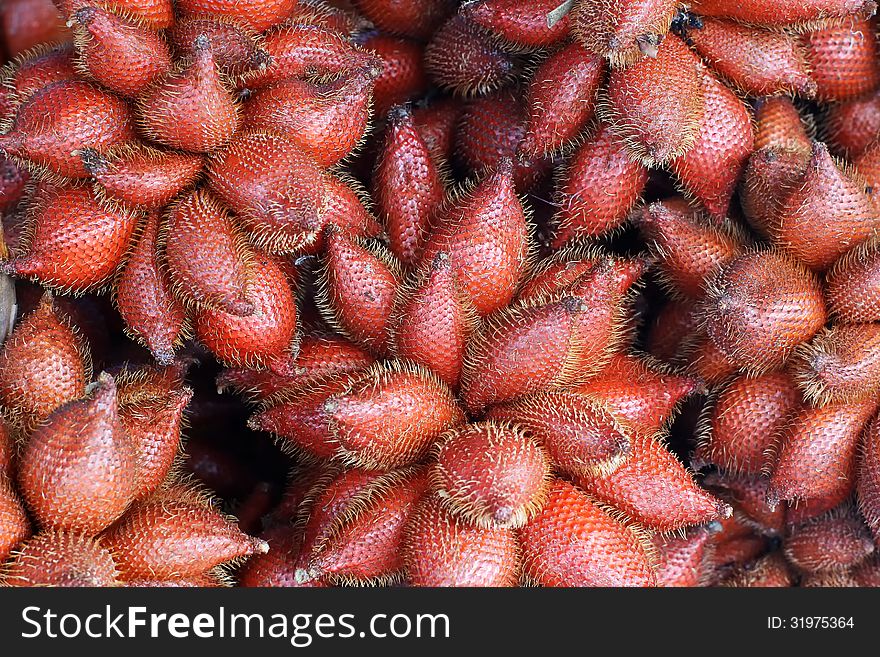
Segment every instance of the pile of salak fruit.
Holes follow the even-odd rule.
[[[867,0],[471,0],[5,0],[0,12],[0,198],[3,238],[0,242],[0,582],[13,586],[877,586],[880,581],[880,70],[874,2]]]

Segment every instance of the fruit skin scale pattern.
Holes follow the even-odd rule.
[[[0,342],[0,584],[14,586],[877,586],[880,578],[880,75],[875,4],[861,0],[698,1],[684,10],[669,0],[578,0],[551,26],[546,20],[559,1],[325,0],[8,1],[0,11],[0,153],[0,315],[14,318]]]

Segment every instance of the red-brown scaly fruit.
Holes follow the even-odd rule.
[[[740,190],[740,203],[744,214],[753,228],[763,237],[769,237],[782,205],[803,178],[810,163],[810,151],[799,147],[767,146],[754,151],[747,161],[743,174]]]
[[[578,237],[592,237],[604,235],[622,225],[627,219],[631,210],[641,197],[649,176],[647,168],[637,160],[630,157],[623,140],[612,132],[604,122],[594,134],[578,146],[560,177],[557,188],[558,213],[555,218],[554,233],[552,245],[557,248]]]
[[[619,354],[614,356],[604,369],[586,382],[574,387],[573,391],[592,398],[598,402],[628,427],[640,433],[653,434],[668,424],[680,402],[686,397],[701,388],[701,384],[693,378],[666,371],[659,364],[635,355]]]
[[[504,51],[493,35],[462,14],[456,14],[447,20],[434,34],[424,51],[424,65],[427,73],[437,86],[462,96],[483,95],[506,85],[515,78],[517,64],[512,54]]]
[[[833,25],[808,32],[802,36],[812,77],[817,85],[816,97],[823,102],[845,101],[854,99],[877,90],[880,85],[880,67],[876,38],[876,22],[851,18]]]
[[[688,150],[671,161],[670,165],[687,193],[701,203],[713,217],[722,218],[727,216],[731,198],[746,161],[753,149],[753,131],[751,117],[743,102],[704,67],[699,67],[699,74],[705,110],[699,124],[696,140]]]
[[[862,322],[880,321],[880,239],[874,238],[851,250],[838,260],[826,276],[826,296],[830,313],[840,321],[853,323]]]
[[[450,0],[354,0],[353,5],[371,22],[382,31],[418,39],[428,39],[444,20],[455,11],[455,3]]]
[[[529,251],[529,230],[526,220],[526,213],[514,187],[512,163],[507,159],[494,173],[488,175],[466,194],[455,200],[438,213],[433,229],[426,239],[420,262],[424,265],[431,264],[440,252],[446,252],[459,284],[482,317],[509,305],[525,273]]]
[[[415,127],[437,163],[447,162],[452,159],[455,133],[463,108],[462,104],[455,98],[440,98],[432,100],[431,104],[418,106],[413,109],[412,116]]]
[[[50,0],[7,0],[0,9],[0,32],[3,36],[6,50],[10,56],[15,56],[43,43],[52,42],[68,42],[70,35],[56,9]]]
[[[178,488],[157,493],[152,497],[136,502],[124,516],[101,535],[101,542],[113,556],[123,581],[146,578],[166,578],[197,576],[221,564],[268,551],[268,544],[263,540],[251,537],[239,531],[234,522],[217,511],[196,492]]]
[[[413,586],[424,587],[450,586],[459,587],[488,586],[494,587],[515,586],[518,579],[518,546],[512,531],[504,528],[475,526],[451,514],[437,495],[428,495],[420,502],[411,515],[406,527],[402,551],[408,583]]]
[[[144,145],[134,147],[128,146],[102,154],[91,148],[83,149],[80,154],[86,169],[94,180],[99,195],[121,201],[130,206],[156,210],[164,207],[180,192],[194,183],[203,169],[204,161],[201,155],[158,150]]]
[[[397,106],[389,112],[387,133],[373,177],[374,197],[389,236],[389,248],[408,267],[415,264],[420,254],[434,217],[444,200],[446,191],[440,168],[414,124],[412,113],[405,107]]]
[[[856,484],[859,507],[864,519],[874,536],[875,542],[880,544],[880,419],[875,416],[865,429],[862,438],[860,451],[858,457]]]
[[[122,100],[84,81],[74,80],[53,83],[36,92],[18,107],[17,112],[7,132],[0,136],[0,151],[29,163],[69,178],[85,178],[90,176],[80,157],[80,150],[89,147],[102,151],[134,139],[130,109]]]
[[[15,547],[30,536],[31,528],[27,515],[18,497],[5,473],[0,470],[0,560],[5,561]]]
[[[467,102],[461,115],[455,137],[456,158],[470,176],[480,176],[489,171],[496,171],[506,158],[514,158],[517,148],[525,133],[526,114],[523,99],[512,92],[504,90],[487,96],[473,99]],[[549,162],[544,159],[521,160],[516,158],[514,162],[514,178],[517,190],[524,192],[533,188],[549,169]]]
[[[224,588],[232,586],[230,576],[220,569],[215,569],[199,575],[187,577],[176,577],[165,579],[144,578],[127,581],[123,584],[127,588]]]
[[[541,586],[655,586],[656,577],[645,546],[637,533],[609,515],[582,492],[570,484],[557,479],[551,488],[548,501],[538,515],[517,532],[522,550],[523,575]]]
[[[486,416],[491,419],[506,422],[523,429],[543,446],[550,456],[553,465],[568,473],[585,474],[612,470],[619,466],[629,452],[630,430],[623,427],[605,407],[584,396],[561,391],[536,393],[490,409]]]
[[[702,484],[719,497],[733,506],[737,513],[746,516],[743,520],[746,524],[751,524],[757,533],[769,536],[781,536],[785,530],[787,511],[786,505],[778,505],[773,509],[768,505],[766,495],[770,482],[768,478],[762,474],[754,475],[739,475],[717,472],[710,472],[703,477]]]
[[[669,29],[676,11],[677,3],[673,0],[627,0],[609,5],[603,0],[582,0],[576,4],[572,20],[572,30],[578,40],[591,50],[609,59],[614,66],[622,66],[633,62],[645,56],[649,58],[656,57],[658,45],[662,43]]]
[[[817,408],[804,406],[789,421],[780,434],[780,441],[772,467],[771,484],[768,494],[768,502],[773,508],[779,501],[808,500],[822,498],[831,498],[851,490],[854,479],[859,437],[863,427],[874,412],[877,400],[872,399],[854,403],[832,404]]]
[[[361,497],[338,514],[327,531],[327,537],[317,545],[309,557],[309,574],[312,579],[323,577],[342,583],[382,583],[398,579],[404,567],[402,545],[406,524],[416,505],[429,485],[423,470],[413,472],[401,471],[387,476],[366,495]]]
[[[786,524],[791,525],[799,524],[818,517],[832,510],[845,503],[849,503],[852,499],[856,483],[852,478],[829,494],[805,500],[798,498],[787,501],[785,513]]]
[[[663,279],[675,291],[687,297],[698,299],[703,297],[707,283],[722,269],[743,253],[745,238],[730,222],[719,223],[711,220],[676,198],[650,203],[642,211],[637,221],[645,237],[653,242],[652,250],[657,256]]]
[[[862,153],[877,137],[880,132],[880,91],[865,97],[846,102],[832,104],[827,108],[824,118],[824,127],[829,143],[840,153],[852,159]]]
[[[503,39],[519,46],[538,48],[550,46],[566,38],[569,33],[571,20],[568,12],[551,24],[548,15],[558,8],[560,3],[556,0],[480,0],[462,5],[461,11],[471,20]]]
[[[718,586],[742,588],[770,588],[789,587],[793,585],[795,578],[787,562],[780,552],[775,552],[752,562],[743,564],[725,579]]]
[[[240,21],[258,32],[263,31],[283,21],[295,9],[298,0],[177,0],[176,9],[183,16],[199,16],[203,15],[225,17]]]
[[[335,31],[318,26],[289,24],[285,23],[275,27],[264,35],[262,47],[269,56],[268,65],[244,73],[241,77],[240,86],[250,89],[261,88],[284,80],[302,77],[311,71],[321,75],[335,75],[360,68],[373,62],[374,55],[355,48],[347,37]]]
[[[296,561],[299,555],[302,534],[301,529],[296,527],[278,526],[265,531],[261,536],[269,544],[269,552],[252,556],[238,572],[237,581],[238,586],[248,588],[277,587],[287,588],[301,586],[296,580]],[[307,584],[322,586],[322,580],[314,580]]]
[[[55,82],[78,80],[79,75],[74,62],[74,50],[72,45],[41,46],[21,55],[0,70],[0,118],[11,117],[16,105],[25,101],[35,93]]]
[[[687,39],[694,45],[696,50],[714,69],[737,88],[748,95],[759,96],[770,95],[781,92],[800,95],[809,98],[816,94],[818,84],[811,78],[804,48],[794,36],[778,31],[757,28],[730,21],[710,18],[703,18],[701,27],[687,30]]]
[[[6,420],[0,417],[0,476],[12,477],[15,458],[15,450],[13,440],[13,436]]]
[[[830,155],[825,145],[818,142],[813,145],[811,159],[804,175],[781,205],[770,231],[778,244],[809,267],[819,270],[826,269],[850,249],[880,230],[880,210],[874,207],[870,196],[865,193],[864,186],[839,168]]]
[[[429,471],[432,489],[454,516],[481,527],[520,527],[538,512],[545,501],[551,473],[549,456],[537,441],[516,425],[489,421],[467,425],[452,430],[440,439],[435,454],[435,462]]]
[[[826,313],[821,287],[815,277],[798,263],[781,254],[771,251],[754,251],[738,257],[723,269],[709,284],[705,309],[707,330],[712,341],[725,356],[741,368],[757,373],[770,370],[783,362],[794,348],[812,338],[825,325]]]
[[[281,82],[258,91],[244,103],[242,122],[249,130],[275,132],[290,138],[307,152],[323,167],[333,166],[352,153],[367,131],[369,121],[371,92],[376,69],[363,67],[333,81],[317,84],[295,79]]]
[[[880,587],[880,555],[877,555],[875,549],[875,557],[865,560],[864,562],[853,569],[850,574],[858,586],[875,588]]]
[[[114,0],[112,5],[116,10],[141,22],[144,26],[155,30],[159,30],[171,27],[175,21],[173,0]],[[69,16],[77,6],[83,4],[82,0],[53,0],[60,10],[63,16]]]
[[[118,278],[114,289],[116,306],[125,323],[126,332],[146,345],[158,362],[165,365],[172,363],[175,349],[182,341],[186,333],[186,312],[179,300],[174,297],[167,274],[158,261],[159,225],[160,221],[158,213],[152,212],[148,216],[141,235],[131,250],[127,261]]]
[[[343,391],[332,395],[323,405],[323,412],[329,423],[339,459],[353,466],[387,470],[419,460],[443,432],[464,422],[465,417],[456,400],[447,386],[429,371],[403,361],[390,361],[373,366],[362,373],[352,375]]]
[[[380,247],[350,238],[335,228],[324,232],[326,251],[324,255],[324,268],[319,296],[320,309],[329,322],[354,341],[379,354],[388,351],[393,306],[400,279],[399,265],[392,255]]]
[[[132,499],[137,485],[137,464],[134,449],[120,422],[117,405],[116,384],[111,376],[103,374],[89,397],[70,402],[56,410],[30,436],[24,448],[18,468],[18,481],[22,496],[33,516],[43,528],[67,529],[95,533],[103,529],[124,513]]]
[[[807,344],[801,346],[795,356],[792,370],[807,400],[815,404],[825,404],[831,402],[847,402],[875,396],[880,390],[880,324],[838,324],[823,331]]]
[[[761,0],[696,0],[690,3],[693,10],[700,15],[734,19],[742,22],[761,25],[778,26],[794,23],[808,23],[819,19],[844,17],[854,14],[869,16],[876,10],[876,4],[870,0],[806,0],[797,3],[765,2]]]
[[[568,290],[601,263],[611,261],[611,257],[589,243],[583,242],[574,242],[541,259],[531,270],[531,276],[524,282],[516,297],[519,302],[537,301]]]
[[[696,587],[705,585],[708,575],[708,553],[712,550],[711,541],[714,531],[705,527],[690,528],[682,535],[668,535],[656,534],[651,538],[656,555],[656,565],[657,587]]]
[[[772,372],[757,377],[739,376],[721,389],[707,407],[700,433],[695,459],[716,465],[725,471],[739,474],[758,475],[763,471],[770,451],[774,448],[779,430],[784,427],[794,411],[799,408],[801,399],[796,383],[791,375],[785,372]]]
[[[588,493],[620,510],[630,518],[656,531],[665,532],[674,531],[690,525],[698,525],[729,516],[732,512],[731,507],[699,487],[689,472],[659,439],[636,434],[630,437],[630,451],[625,461],[611,472],[576,476],[576,482]]]
[[[595,112],[596,95],[604,76],[605,65],[602,59],[575,42],[552,54],[537,67],[532,75],[527,88],[527,115],[526,132],[518,148],[518,153],[528,159],[559,152],[574,142],[592,120]]]
[[[228,142],[240,124],[239,109],[219,72],[209,39],[201,34],[194,43],[195,54],[188,60],[183,60],[177,68],[143,93],[139,99],[137,110],[138,123],[143,134],[151,140],[169,147],[193,152],[208,153],[222,146]]]
[[[234,315],[247,316],[254,312],[254,304],[248,300],[248,290],[252,268],[252,252],[243,235],[228,212],[205,190],[199,190],[180,199],[169,211],[160,238],[163,245],[168,275],[176,296],[196,308],[210,308]]]
[[[647,166],[659,166],[684,153],[696,143],[705,109],[705,98],[698,69],[699,60],[677,36],[670,35],[661,43],[656,58],[646,58],[624,69],[613,69],[610,74],[605,98],[600,107],[600,112],[613,131],[624,139],[631,153]]]
[[[14,209],[25,195],[31,176],[27,169],[14,161],[0,155],[0,213],[4,214]]]
[[[316,240],[327,219],[326,214],[328,200],[327,177],[312,157],[289,139],[275,134],[256,132],[239,132],[225,148],[214,155],[210,163],[208,177],[210,185],[220,199],[239,215],[240,220],[257,245],[273,252],[291,252]]]
[[[103,587],[118,586],[118,572],[111,554],[99,541],[79,533],[62,530],[49,529],[38,534],[24,543],[14,552],[3,573],[2,582],[4,586],[21,587],[45,586],[66,587]]]
[[[159,33],[93,5],[86,5],[73,12],[71,19],[76,27],[75,32],[78,57],[78,65],[84,74],[110,90],[123,95],[133,97],[139,94],[162,75],[166,74],[172,66],[172,56],[168,44]]]
[[[166,35],[180,56],[191,57],[195,55],[194,44],[197,37],[204,34],[210,40],[215,61],[222,73],[229,76],[238,76],[250,70],[259,68],[268,64],[270,55],[261,47],[262,43],[258,33],[237,18],[215,17],[195,17],[179,19]]]
[[[201,308],[194,319],[197,338],[225,365],[237,367],[265,367],[284,374],[289,366],[290,355],[296,348],[297,324],[297,312],[295,296],[290,283],[282,268],[271,256],[258,252],[253,257],[251,278],[246,300],[253,305],[253,313],[243,317],[208,308]]]
[[[785,538],[784,549],[787,559],[801,571],[810,572],[845,569],[861,562],[874,552],[874,545],[867,527],[852,509],[843,507],[823,516],[790,528]]]
[[[645,345],[648,353],[662,362],[669,364],[680,359],[687,344],[687,337],[699,332],[700,318],[694,301],[689,299],[672,299],[663,306],[655,318],[647,336]]]
[[[474,309],[456,280],[447,255],[440,251],[429,269],[415,274],[399,289],[393,316],[397,318],[392,329],[392,348],[396,356],[427,367],[452,388],[458,387],[464,360],[465,349],[478,321]]]
[[[684,360],[688,363],[687,372],[703,381],[709,386],[719,385],[732,377],[740,367],[724,353],[706,333],[703,328],[698,327],[697,333],[691,338],[685,341],[683,352]]]
[[[429,86],[423,63],[423,45],[417,42],[393,37],[375,32],[362,41],[362,47],[371,53],[381,63],[382,73],[375,79],[373,93],[373,108],[375,116],[382,117],[391,107],[405,103],[424,94]]]
[[[41,300],[37,308],[19,322],[0,350],[0,398],[7,414],[25,426],[34,426],[40,423],[61,405],[81,397],[91,376],[90,360],[86,346],[70,323],[55,310],[52,297],[47,294]]]
[[[323,179],[326,196],[326,206],[322,220],[329,226],[334,226],[350,237],[357,238],[376,238],[384,235],[383,227],[372,213],[372,201],[369,195],[359,182],[345,174],[337,173],[336,175],[326,174]],[[317,235],[314,241],[302,247],[301,254],[318,255],[325,251],[323,232]]]
[[[754,111],[755,129],[755,150],[771,147],[786,148],[802,150],[809,152],[813,146],[809,137],[802,117],[790,98],[783,96],[776,96],[757,100]]]

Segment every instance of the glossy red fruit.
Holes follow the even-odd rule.
[[[202,170],[205,161],[200,155],[167,151],[162,151],[141,145],[140,146],[119,148],[103,154],[91,148],[83,149],[80,154],[88,172],[95,182],[98,195],[121,201],[130,206],[158,210],[166,205],[183,190],[195,182]]]
[[[335,175],[327,174],[323,180],[327,198],[323,218],[327,226],[334,226],[352,238],[377,238],[384,234],[383,228],[373,213],[372,201],[369,194],[358,181],[341,172]],[[302,248],[304,254],[318,255],[325,250],[323,231],[314,241]]]
[[[0,476],[4,476],[11,477],[13,473],[13,466],[15,458],[15,452],[12,432],[6,420],[0,420]]]
[[[0,10],[0,30],[5,42],[5,49],[12,57],[44,43],[70,41],[70,35],[56,9],[50,0],[8,0]]]
[[[780,501],[807,500],[822,498],[833,498],[837,495],[851,490],[854,476],[859,437],[864,426],[873,413],[877,402],[873,399],[856,403],[832,404],[818,408],[804,407],[793,416],[781,433],[781,437],[772,473],[768,499],[771,507]]]
[[[742,588],[769,588],[790,587],[794,583],[795,578],[788,564],[780,552],[775,552],[756,560],[745,564],[736,569],[729,577],[720,582],[719,586]]]
[[[85,178],[89,175],[82,162],[79,153],[82,149],[89,147],[102,151],[131,140],[134,136],[129,108],[122,100],[86,82],[75,80],[50,84],[34,94],[20,106],[8,132],[0,137],[0,150],[34,165],[69,178]]]
[[[207,191],[201,190],[181,198],[168,213],[162,235],[167,271],[176,296],[195,307],[215,309],[234,315],[247,316],[254,312],[254,304],[247,298],[252,269],[253,252],[232,217]]]
[[[464,106],[455,137],[456,158],[471,176],[479,176],[488,171],[495,171],[508,157],[514,160],[514,179],[518,191],[531,190],[547,172],[549,163],[542,159],[521,160],[514,155],[525,133],[526,112],[522,98],[509,91],[503,90],[496,93],[468,101]]]
[[[706,69],[701,67],[699,73],[701,87],[705,108],[694,144],[685,152],[671,161],[671,167],[688,194],[700,202],[712,216],[722,218],[727,216],[731,198],[746,161],[753,149],[753,130],[750,114],[741,100]]]
[[[632,63],[644,56],[656,56],[658,44],[662,42],[669,29],[676,10],[676,3],[671,0],[627,0],[610,7],[599,0],[583,0],[576,5],[572,21],[572,30],[577,38],[589,49],[609,59],[616,66]]]
[[[475,23],[464,14],[456,14],[446,21],[434,34],[424,51],[424,64],[426,72],[439,87],[460,95],[483,95],[504,86],[513,80],[517,65],[512,55],[504,51],[490,33]]]
[[[439,163],[451,161],[453,154],[455,131],[464,106],[456,99],[452,98],[441,98],[433,100],[430,104],[417,106],[412,113],[413,121],[415,126],[435,160]]]
[[[717,223],[675,198],[648,204],[642,211],[637,221],[646,238],[653,241],[652,249],[659,262],[662,278],[674,291],[690,298],[699,299],[703,297],[707,285],[717,273],[745,251],[745,238],[731,222]]]
[[[125,256],[138,222],[138,215],[117,205],[101,201],[90,188],[79,186],[43,187],[32,202],[29,219],[30,237],[27,251],[17,255],[2,265],[5,272],[38,281],[45,286],[73,292],[81,292],[101,287],[108,282]]]
[[[0,117],[11,116],[17,104],[25,101],[35,93],[55,82],[76,80],[80,75],[75,64],[74,50],[72,44],[41,46],[22,54],[0,70],[0,80],[2,84],[0,91]]]
[[[851,14],[870,15],[876,10],[876,4],[869,0],[808,0],[794,4],[777,2],[769,3],[758,0],[697,0],[690,5],[694,11],[701,15],[729,18],[744,22],[762,25],[779,26],[792,23],[806,23],[822,18],[834,18],[845,17]]]
[[[145,344],[159,363],[168,365],[173,360],[175,348],[179,345],[186,334],[186,313],[184,307],[173,295],[168,275],[159,262],[157,251],[159,239],[159,215],[153,211],[148,217],[141,233],[131,251],[125,266],[118,278],[114,289],[116,305],[125,323],[128,334]]]
[[[680,359],[687,346],[688,336],[697,333],[700,322],[699,314],[696,309],[696,303],[688,299],[672,299],[661,308],[650,327],[645,344],[648,353],[662,362],[669,364]]]
[[[177,0],[176,5],[177,11],[183,16],[204,15],[226,17],[242,22],[256,31],[263,31],[281,22],[293,11],[297,4],[297,0],[230,0]]]
[[[387,133],[373,177],[374,193],[380,215],[383,219],[389,238],[389,247],[405,266],[413,266],[421,253],[424,241],[430,231],[434,217],[444,200],[446,193],[445,187],[439,166],[415,125],[412,113],[404,107],[399,106],[390,111]]]
[[[70,402],[53,412],[46,421],[32,433],[26,444],[19,463],[18,480],[22,496],[33,516],[42,527],[96,533],[121,516],[132,500],[137,484],[137,463],[133,446],[123,430],[118,413],[115,381],[108,375],[103,375],[89,397]]]
[[[414,274],[398,292],[393,316],[396,320],[392,329],[393,351],[397,356],[427,367],[451,387],[456,389],[460,379],[466,347],[478,321],[475,311],[456,280],[447,255],[441,251],[437,256],[429,269]]]
[[[858,456],[857,473],[857,494],[860,511],[873,535],[876,543],[880,538],[880,465],[880,420],[875,416],[866,427],[862,437],[861,449]]]
[[[811,151],[812,143],[808,135],[805,123],[798,110],[790,99],[783,95],[760,99],[756,102],[754,111],[755,125],[755,150],[772,147]]]
[[[253,257],[251,277],[246,299],[253,307],[253,312],[246,316],[239,316],[209,308],[200,308],[195,318],[195,328],[197,337],[222,363],[236,367],[244,366],[286,371],[289,367],[290,353],[296,349],[297,325],[297,312],[294,292],[288,279],[274,258],[258,251]]]
[[[543,586],[654,586],[657,580],[645,546],[637,534],[596,505],[588,496],[570,484],[557,479],[550,490],[548,501],[539,514],[518,532],[522,553],[523,575]]]
[[[451,586],[459,587],[476,586],[515,586],[518,580],[518,546],[512,531],[504,528],[478,527],[452,515],[436,495],[428,495],[421,501],[410,516],[403,545],[403,556],[408,584],[422,587]]]
[[[262,42],[257,32],[242,22],[240,18],[232,19],[217,16],[209,17],[199,17],[181,18],[165,34],[180,56],[191,57],[195,54],[194,45],[196,38],[204,33],[211,42],[213,55],[221,72],[229,76],[237,76],[251,70],[266,66],[269,62],[269,55],[262,47]]]
[[[618,468],[608,473],[596,473],[575,478],[579,485],[599,500],[615,507],[632,519],[657,531],[670,532],[686,526],[701,524],[729,516],[732,512],[731,507],[699,487],[689,472],[659,439],[635,434],[630,438],[630,455]]]
[[[323,227],[328,200],[326,176],[312,157],[289,139],[272,133],[240,132],[224,149],[215,154],[209,166],[209,184],[219,198],[238,214],[240,220],[256,244],[273,252],[287,252],[295,250],[314,241]]]
[[[812,79],[817,83],[817,98],[825,102],[852,100],[877,90],[880,85],[880,67],[876,37],[876,22],[851,18],[833,25],[808,32],[802,36]]]
[[[740,376],[733,380],[720,391],[707,409],[696,455],[698,459],[717,465],[726,472],[755,475],[762,472],[776,444],[779,430],[786,426],[787,421],[800,406],[801,397],[793,377],[785,372],[772,372],[756,377]]]
[[[684,348],[685,355],[682,359],[689,363],[687,371],[711,386],[723,383],[732,377],[739,369],[738,365],[729,358],[701,328],[691,339],[685,341]]]
[[[72,13],[71,19],[76,27],[76,38],[79,66],[95,81],[114,92],[127,96],[136,96],[161,76],[167,73],[172,65],[171,51],[165,39],[155,31],[125,19],[98,6],[84,5]]]
[[[331,323],[354,341],[378,353],[386,352],[389,344],[393,305],[400,279],[399,265],[390,253],[377,246],[367,244],[357,239],[351,239],[338,230],[325,231],[326,252],[324,256],[324,271],[321,283],[320,304],[321,310]]]
[[[295,579],[296,563],[302,538],[300,529],[280,526],[264,532],[261,536],[269,545],[269,552],[251,557],[238,572],[237,582],[238,586],[248,588],[279,587],[287,588],[300,586]],[[315,580],[317,586],[322,586],[321,580]]]
[[[14,161],[0,155],[0,213],[6,213],[14,209],[25,195],[31,176],[27,169]]]
[[[880,321],[880,240],[874,238],[853,249],[838,260],[826,276],[826,296],[831,314],[843,322],[863,322]]]
[[[697,142],[706,102],[698,69],[699,60],[676,35],[669,35],[659,46],[656,57],[643,59],[624,69],[613,69],[610,74],[604,103],[600,108],[603,118],[609,122],[614,132],[624,138],[632,154],[637,157],[647,166],[661,165],[684,153]]]
[[[556,0],[531,0],[524,2],[520,0],[480,0],[463,6],[462,11],[474,22],[507,41],[520,46],[533,47],[546,47],[563,40],[569,34],[571,19],[567,12],[560,18],[551,22],[549,15],[560,6]]]
[[[155,30],[159,30],[171,27],[175,21],[173,0],[116,0],[112,5],[123,13],[136,19],[145,26]],[[53,0],[60,9],[63,16],[69,15],[78,4],[82,4],[82,0]]]
[[[27,426],[40,423],[60,406],[82,396],[91,377],[91,367],[87,347],[70,323],[55,309],[52,298],[47,294],[41,300],[36,309],[19,321],[0,352],[0,397],[9,417]]]
[[[656,553],[657,571],[657,587],[696,587],[705,585],[708,578],[708,554],[711,550],[711,540],[713,533],[708,527],[698,527],[687,530],[683,535],[672,535],[666,536],[658,534],[651,538]]]
[[[855,158],[865,150],[869,144],[875,140],[880,132],[880,91],[851,101],[833,104],[827,109],[825,117],[825,128],[829,144],[833,145],[836,151],[850,158]]]
[[[800,95],[809,98],[816,94],[818,84],[811,78],[804,48],[794,36],[777,31],[746,26],[736,22],[705,17],[701,20],[702,26],[696,29],[688,29],[687,36],[699,54],[721,75],[744,93],[755,96],[764,96],[782,92]]]
[[[194,43],[195,53],[191,59],[185,60],[172,72],[143,93],[139,100],[137,111],[139,126],[144,135],[151,140],[172,148],[201,153],[211,152],[227,143],[240,124],[239,109],[219,72],[209,38],[201,34]]]
[[[524,275],[529,251],[529,229],[526,222],[526,213],[514,187],[512,163],[508,160],[495,172],[487,176],[467,193],[451,203],[438,216],[433,229],[426,239],[420,261],[424,265],[431,264],[440,252],[446,252],[459,284],[468,296],[479,314],[484,316],[508,305]]]
[[[135,503],[126,515],[102,534],[101,542],[113,556],[123,581],[132,579],[186,577],[200,575],[220,564],[269,551],[265,541],[242,534],[231,520],[217,511],[196,492],[172,488]]]
[[[448,387],[428,371],[403,361],[389,361],[372,367],[362,373],[351,376],[344,391],[332,395],[322,407],[337,447],[337,457],[353,466],[387,470],[419,460],[443,432],[464,422],[464,415]]]
[[[578,241],[556,251],[547,257],[543,258],[531,268],[531,276],[522,285],[517,295],[517,301],[522,302],[538,301],[570,289],[602,263],[611,261],[612,257],[586,242]]]
[[[336,80],[318,85],[296,79],[283,81],[258,91],[248,99],[243,108],[242,122],[250,130],[274,132],[287,136],[309,153],[322,167],[330,167],[351,154],[365,134],[369,124],[371,91],[377,68],[361,68]]]
[[[775,225],[771,226],[771,231],[778,244],[809,267],[819,270],[826,269],[851,248],[874,234],[880,226],[880,211],[874,205],[861,184],[842,171],[832,159],[824,144],[816,143],[813,147],[811,160],[805,173],[786,200],[780,206]]]
[[[539,511],[545,500],[551,474],[550,459],[542,446],[522,429],[514,425],[489,421],[467,425],[452,430],[441,439],[435,453],[435,462],[430,471],[432,489],[455,517],[482,527],[520,527]]]
[[[753,372],[767,371],[781,364],[794,348],[812,338],[825,325],[826,313],[821,287],[815,277],[794,260],[772,251],[755,251],[739,257],[733,261],[715,277],[709,285],[706,309],[706,326],[711,340],[724,355],[739,366]]]
[[[668,371],[655,362],[634,355],[617,354],[599,374],[572,389],[576,392],[590,397],[598,402],[628,427],[640,433],[653,434],[659,431],[672,420],[681,401],[692,393],[701,389],[702,385],[695,379]]]
[[[799,349],[794,359],[793,370],[806,399],[815,404],[855,401],[876,395],[880,389],[880,326],[873,324],[838,324],[820,333],[811,341]]]
[[[382,73],[375,79],[373,93],[373,110],[375,116],[382,117],[390,108],[421,96],[427,91],[429,84],[422,57],[424,48],[420,43],[406,39],[397,38],[379,33],[368,35],[362,42],[362,48],[373,55],[381,65]]]
[[[10,586],[103,587],[118,586],[118,572],[112,556],[99,541],[77,532],[51,529],[44,531],[22,544],[9,561],[4,574],[3,585]]]
[[[564,392],[545,392],[519,398],[512,402],[492,407],[486,415],[491,419],[506,422],[523,429],[532,437],[539,441],[549,455],[554,466],[567,473],[582,474],[614,470],[628,455],[631,431],[620,424],[617,420],[605,407],[585,396]]]
[[[745,516],[742,522],[753,527],[754,531],[760,534],[773,537],[780,536],[784,533],[787,517],[787,508],[783,505],[779,505],[772,509],[768,506],[766,494],[770,483],[766,475],[738,475],[716,471],[706,474],[701,481],[704,486],[734,507],[735,513]]]
[[[371,23],[384,32],[401,35],[417,39],[428,39],[445,18],[455,11],[455,3],[449,0],[355,0],[354,5]]]
[[[31,532],[30,524],[26,512],[5,473],[0,472],[0,558],[5,561],[15,547],[30,536]]]
[[[517,152],[528,159],[561,151],[575,141],[593,119],[597,92],[604,76],[605,69],[603,60],[576,42],[552,54],[536,68],[528,84],[527,98],[528,118],[525,134]]]
[[[784,546],[786,558],[801,571],[813,572],[842,569],[855,565],[867,558],[874,552],[874,544],[864,523],[853,510],[843,507],[824,516],[790,528],[785,540]]]
[[[627,219],[631,210],[641,197],[648,179],[648,169],[630,156],[622,139],[613,133],[606,124],[601,124],[595,133],[578,146],[560,177],[557,187],[557,200],[559,207],[555,220],[553,246],[557,248],[577,237],[592,237],[606,234],[622,225]]]
[[[810,150],[799,147],[771,146],[756,149],[749,158],[744,169],[740,194],[740,203],[745,216],[753,228],[765,237],[769,237],[775,224],[782,205],[804,177],[810,161]]]

